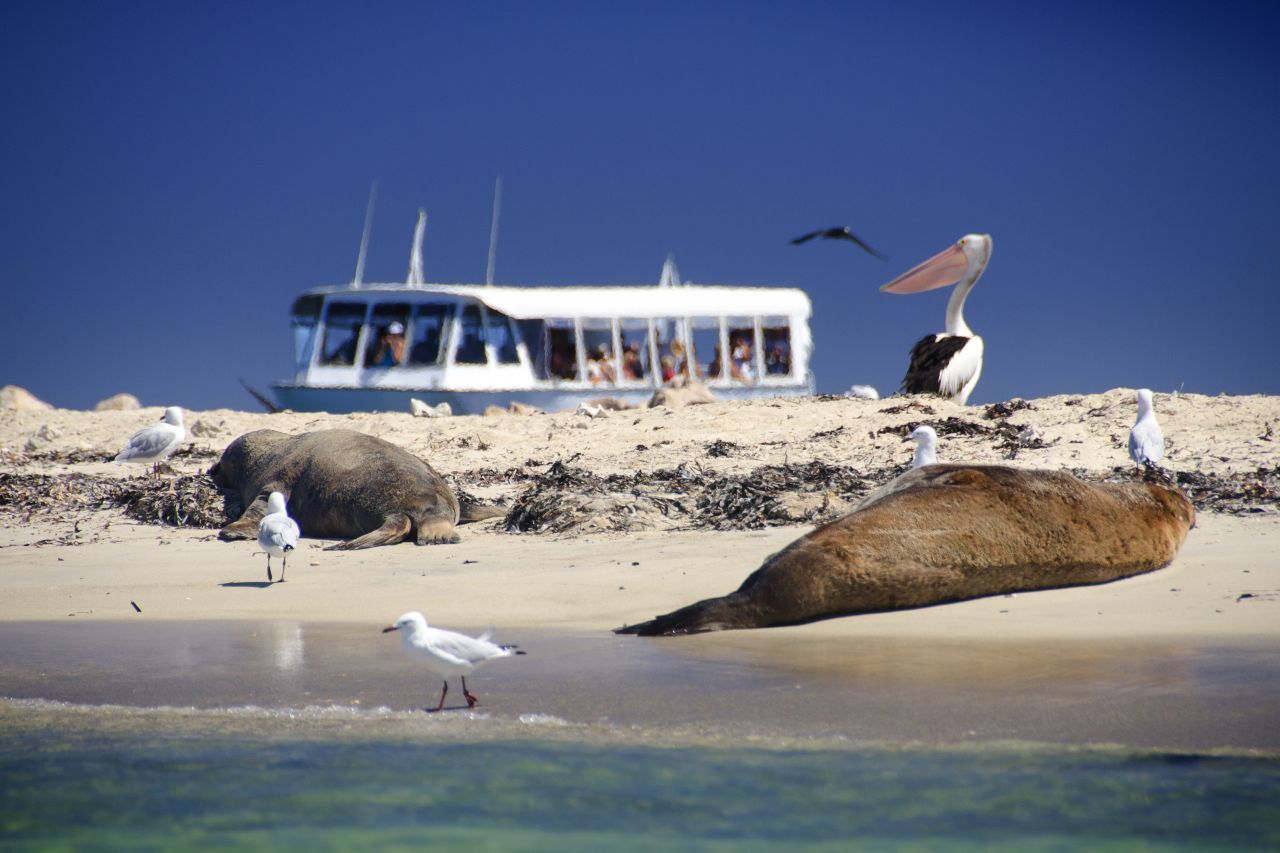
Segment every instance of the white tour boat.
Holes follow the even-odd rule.
[[[605,396],[642,406],[657,388],[701,380],[719,398],[812,395],[810,299],[796,288],[709,286],[681,283],[669,258],[658,286],[570,286],[536,287],[423,283],[420,245],[425,219],[419,219],[406,283],[363,284],[358,273],[352,284],[311,289],[292,304],[296,372],[293,380],[272,385],[281,409],[338,413],[361,411],[408,411],[414,397],[432,406],[446,401],[454,414],[479,414],[491,405],[506,407],[513,401],[556,412]]]

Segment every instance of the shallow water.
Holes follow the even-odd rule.
[[[87,846],[106,848],[410,846],[433,843],[484,849],[744,849],[783,844],[789,849],[962,847],[1053,848],[1267,848],[1280,844],[1280,758],[1231,755],[1153,754],[1120,749],[877,747],[796,750],[588,743],[549,739],[443,740],[285,735],[248,712],[231,732],[189,718],[181,727],[158,723],[156,711],[100,729],[84,708],[9,702],[0,734],[0,827],[14,847]]]
[[[431,715],[440,685],[404,659],[397,640],[372,627],[275,622],[115,623],[0,623],[0,723],[0,837],[12,848],[379,847],[590,850],[803,848],[1252,849],[1280,847],[1280,658],[1270,642],[1197,645],[1177,641],[1019,644],[810,639],[759,632],[669,640],[499,632],[500,641],[520,641],[528,656],[495,662],[467,680],[482,704]]]

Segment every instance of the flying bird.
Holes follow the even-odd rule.
[[[929,425],[919,425],[907,436],[902,440],[915,442],[916,446],[911,468],[918,468],[923,466],[936,464],[936,454],[937,432]]]
[[[1164,441],[1162,432],[1154,413],[1152,392],[1148,389],[1141,389],[1137,391],[1138,407],[1138,415],[1129,437],[1129,453],[1136,465],[1147,468],[1155,468],[1164,456]]]
[[[185,431],[182,408],[174,406],[166,408],[160,422],[144,428],[133,434],[126,445],[114,458],[113,462],[153,463],[153,476],[159,477],[158,464],[173,453],[185,438]]]
[[[799,245],[817,237],[828,239],[842,239],[852,242],[868,253],[882,260],[888,260],[888,258],[873,248],[856,235],[847,227],[833,227],[814,231],[791,240],[791,245]]]
[[[412,611],[401,615],[393,625],[382,629],[383,634],[400,630],[403,650],[410,658],[420,661],[430,671],[443,679],[443,688],[436,712],[442,711],[448,688],[447,680],[450,675],[460,675],[463,693],[470,709],[479,701],[467,688],[464,676],[489,660],[526,654],[513,645],[501,645],[491,642],[492,628],[476,638],[447,630],[429,627],[424,616],[420,612]]]
[[[966,403],[981,375],[984,345],[982,338],[974,334],[964,321],[963,308],[967,296],[989,262],[993,246],[991,235],[969,233],[952,246],[881,287],[881,291],[899,294],[912,294],[955,284],[947,306],[944,332],[925,336],[912,348],[909,366],[900,388],[905,393],[930,393],[955,399],[962,405]]]
[[[297,548],[300,534],[299,526],[287,513],[285,496],[280,492],[276,491],[270,493],[267,503],[267,514],[260,520],[258,532],[258,542],[267,554],[267,570],[268,580],[272,582],[271,559],[272,555],[280,557],[282,561],[280,582],[285,582],[285,575],[288,553]]]

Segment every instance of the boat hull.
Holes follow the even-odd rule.
[[[648,387],[625,388],[613,387],[471,390],[414,389],[304,386],[279,382],[271,387],[281,408],[301,412],[324,412],[336,414],[373,411],[410,412],[410,399],[417,399],[432,406],[447,402],[455,415],[483,414],[490,406],[505,408],[516,402],[552,412],[576,409],[578,405],[605,397],[615,398],[632,406],[645,406],[652,397],[655,389]],[[781,385],[710,387],[711,392],[719,399],[734,400],[786,396],[808,396],[814,394],[814,385],[810,382]]]

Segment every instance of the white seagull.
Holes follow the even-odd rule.
[[[1137,391],[1138,407],[1138,415],[1129,437],[1129,453],[1134,462],[1140,467],[1155,468],[1162,459],[1164,452],[1164,441],[1161,429],[1154,414],[1152,392],[1148,389],[1141,389]]]
[[[131,436],[128,443],[114,458],[113,462],[153,463],[153,475],[159,477],[158,464],[175,451],[185,438],[185,432],[182,408],[174,406],[165,409],[164,414],[160,422],[140,430]]]
[[[287,513],[285,496],[280,492],[274,491],[269,494],[267,504],[267,513],[260,521],[258,532],[258,542],[267,554],[267,573],[269,582],[273,580],[270,563],[272,555],[282,558],[281,577],[280,582],[285,582],[285,573],[287,566],[287,554],[297,548],[300,534],[299,526]]]
[[[899,294],[916,293],[956,284],[947,305],[945,331],[922,338],[912,349],[909,367],[900,389],[906,393],[930,393],[955,399],[963,406],[978,382],[982,367],[984,345],[981,337],[974,334],[964,321],[963,310],[965,299],[989,262],[993,246],[991,235],[968,234],[951,247],[917,266],[880,288],[882,291]]]
[[[464,676],[488,660],[526,654],[513,645],[501,645],[491,642],[492,628],[475,638],[447,630],[429,627],[424,616],[420,612],[412,611],[401,615],[392,626],[384,628],[381,632],[401,631],[403,649],[408,656],[423,663],[429,670],[443,679],[443,687],[436,713],[443,709],[448,687],[447,678],[451,675],[460,675],[463,693],[469,708],[475,707],[477,699],[467,688]]]
[[[919,425],[903,440],[916,442],[916,447],[912,464],[912,468],[917,468],[927,465],[937,464],[935,449],[936,450],[937,434],[933,427],[926,425]]]

